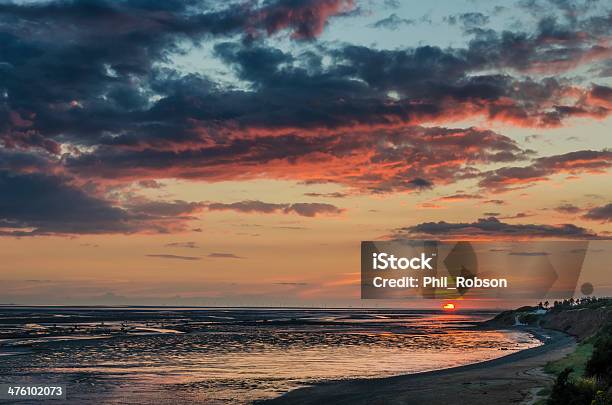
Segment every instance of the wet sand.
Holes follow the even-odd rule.
[[[522,351],[500,358],[488,361],[450,369],[386,378],[334,381],[298,389],[274,399],[260,402],[267,404],[352,404],[488,404],[533,403],[534,395],[539,389],[552,382],[552,377],[543,373],[542,368],[547,362],[561,358],[575,349],[575,342],[573,338],[556,331],[530,330],[541,338],[545,335],[549,337],[542,346]]]
[[[385,309],[268,309],[198,308],[186,309],[152,308],[54,308],[13,307],[0,309],[0,383],[32,383],[67,384],[67,403],[78,405],[95,401],[106,404],[248,404],[320,382],[342,379],[375,378],[453,367],[516,352],[538,345],[540,341],[519,331],[507,333],[494,328],[483,330],[481,323],[494,316],[494,312],[478,311],[452,314],[436,311]]]

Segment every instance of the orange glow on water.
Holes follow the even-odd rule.
[[[451,303],[445,303],[443,306],[443,310],[445,310],[450,311],[455,310],[455,304]]]

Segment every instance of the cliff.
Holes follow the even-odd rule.
[[[510,327],[519,324],[538,325],[545,328],[562,331],[576,337],[580,341],[596,333],[604,324],[612,322],[612,305],[606,305],[590,306],[577,306],[573,308],[557,308],[549,310],[542,314],[542,310],[538,311],[538,307],[522,307],[515,310],[505,311],[499,314],[494,318],[484,323],[484,327]]]
[[[580,341],[594,334],[605,324],[612,321],[612,307],[601,307],[599,308],[581,308],[557,311],[549,311],[540,321],[540,325],[546,328],[563,331],[575,337]]]

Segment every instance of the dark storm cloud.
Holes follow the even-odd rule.
[[[570,162],[539,159],[526,167],[507,167],[482,174],[477,165],[500,162],[517,162],[531,155],[509,138],[487,130],[436,128],[442,122],[479,117],[512,125],[542,127],[559,126],[571,117],[604,118],[610,113],[610,87],[595,83],[586,87],[556,74],[609,61],[612,15],[608,12],[588,17],[560,2],[554,7],[568,11],[566,19],[542,15],[535,32],[499,31],[482,28],[488,16],[471,13],[456,18],[469,28],[469,44],[460,48],[424,45],[390,50],[333,42],[301,47],[303,40],[313,41],[333,17],[346,15],[356,8],[351,0],[268,0],[257,2],[92,0],[0,3],[0,162],[5,187],[13,189],[19,182],[33,191],[0,210],[3,232],[39,234],[58,233],[168,232],[182,228],[192,213],[205,208],[198,203],[111,198],[100,191],[108,183],[133,183],[145,188],[157,188],[156,177],[212,181],[261,178],[291,179],[309,184],[338,183],[360,192],[380,193],[421,190],[481,176],[481,186],[495,190],[544,180],[554,173],[606,170],[610,160],[577,156]],[[174,57],[204,45],[214,49],[212,57],[241,82],[224,84],[201,73],[186,74],[174,67]],[[310,217],[326,210],[322,206],[288,204],[290,212]],[[276,48],[266,36],[286,33],[297,46]],[[50,203],[36,213],[30,208],[38,200]],[[61,199],[68,201],[62,214],[56,207]],[[57,190],[58,201],[45,194],[47,190]],[[66,216],[76,201],[81,206]]]
[[[587,150],[576,151],[563,154],[546,157],[542,157],[535,160],[535,165],[547,169],[571,172],[575,170],[576,172],[584,171],[601,172],[606,170],[612,166],[612,150],[605,149],[601,151]]]
[[[333,205],[324,203],[297,203],[287,204],[269,203],[253,200],[248,201],[243,201],[232,203],[211,203],[206,206],[211,211],[224,211],[228,210],[246,213],[260,213],[264,214],[281,213],[289,214],[293,213],[301,216],[310,217],[314,217],[318,215],[337,215],[342,214],[344,210]]]
[[[163,188],[164,184],[161,183],[154,180],[142,180],[138,182],[138,185],[144,188],[155,189]]]
[[[8,171],[17,173],[26,172],[51,172],[57,165],[57,160],[45,154],[38,153],[13,149],[8,149],[0,148],[0,170]]]
[[[67,158],[65,162],[68,169],[83,176],[107,178],[111,179],[167,176],[214,181],[259,177],[264,171],[269,178],[290,178],[311,183],[333,182],[351,186],[359,191],[382,192],[421,190],[430,188],[439,183],[446,183],[476,176],[479,172],[472,166],[478,163],[513,162],[522,160],[530,155],[530,151],[523,150],[511,139],[491,131],[478,130],[474,128],[462,129],[406,127],[395,131],[364,131],[349,133],[322,135],[261,135],[252,139],[228,140],[221,144],[204,145],[182,151],[165,151],[152,148],[119,150],[108,146],[98,148],[95,152]],[[328,167],[335,168],[331,173]]]
[[[23,4],[4,3],[0,9],[0,14],[7,16],[13,22],[22,24],[22,28],[34,28],[32,33],[42,35],[51,32],[56,35],[62,33],[70,38],[75,34],[93,37],[109,36],[126,33],[130,33],[132,37],[147,37],[153,33],[159,36],[178,34],[194,37],[205,35],[255,34],[261,30],[270,35],[286,29],[296,38],[305,39],[312,38],[320,34],[329,17],[350,11],[353,7],[352,0],[267,0],[259,3],[247,2],[228,1],[223,4],[205,0],[171,0],[144,2],[137,0],[107,1],[101,0],[75,1],[66,0],[60,1]],[[37,20],[45,21],[40,26],[36,27],[30,23]],[[66,24],[72,24],[69,31]],[[109,30],[110,25],[115,31]]]
[[[526,218],[534,215],[534,214],[527,212],[518,212],[517,214],[500,217],[498,218],[501,219],[515,219]]]
[[[266,203],[261,201],[244,201],[232,203],[211,203],[207,206],[210,211],[220,211],[229,210],[247,213],[261,213],[268,214],[277,212],[289,206],[289,204]]]
[[[186,242],[175,242],[169,243],[165,245],[166,247],[183,248],[195,249],[199,247],[196,242],[190,241]]]
[[[575,205],[567,203],[558,206],[554,208],[554,210],[563,213],[571,214],[575,214],[582,211],[581,208],[580,208]]]
[[[561,72],[573,69],[578,65],[607,60],[610,56],[610,45],[608,40],[600,40],[611,33],[612,12],[608,9],[601,15],[588,17],[578,14],[579,20],[575,21],[562,21],[551,15],[540,18],[536,31],[532,33],[508,31],[498,33],[491,30],[472,30],[474,37],[470,44],[469,51],[475,58],[484,57],[494,65],[512,68],[528,73],[535,72],[548,73]],[[550,124],[554,124],[554,116],[550,116]]]
[[[552,173],[550,171],[539,167],[529,166],[524,167],[505,167],[486,173],[483,180],[479,181],[479,185],[484,188],[497,191],[506,191],[507,189],[518,188],[525,185],[531,185],[537,181],[542,181],[547,179],[547,175]]]
[[[511,252],[507,254],[511,256],[529,256],[527,257],[534,256],[547,256],[550,254],[546,252]]]
[[[187,214],[192,214],[202,210],[206,206],[202,203],[194,202],[188,202],[180,200],[173,201],[150,201],[131,203],[127,205],[132,213],[136,213],[155,216],[179,216]]]
[[[337,207],[331,204],[323,203],[293,203],[285,210],[288,212],[294,212],[301,216],[312,217],[323,214],[324,215],[339,215],[343,213],[345,209]]]
[[[164,259],[176,260],[193,261],[201,260],[201,257],[187,256],[176,255],[170,254],[147,254],[146,257]]]
[[[143,3],[137,0],[113,2],[91,0],[86,2],[64,1],[27,4],[0,4],[0,88],[7,95],[0,102],[0,116],[5,127],[0,133],[0,137],[8,147],[30,145],[58,152],[57,139],[76,140],[80,143],[97,143],[104,134],[127,134],[141,127],[141,132],[155,138],[159,132],[171,132],[180,139],[188,137],[189,128],[184,117],[166,117],[160,122],[150,123],[155,114],[151,97],[172,87],[176,98],[188,89],[180,86],[182,82],[172,85],[173,72],[166,72],[154,67],[155,63],[168,61],[172,53],[180,53],[184,42],[199,43],[212,36],[243,34],[256,35],[259,30],[272,34],[286,28],[292,31],[295,37],[310,38],[320,32],[327,18],[351,6],[351,2],[344,0],[289,0],[267,1],[259,8],[253,10],[252,3],[239,4],[229,3],[225,9],[217,10],[205,1],[171,1]],[[197,89],[216,86],[202,78]]]
[[[589,95],[595,102],[599,102],[604,105],[612,106],[612,88],[605,86],[596,86],[598,85],[592,87]]]
[[[586,219],[598,221],[603,222],[612,222],[612,203],[606,205],[590,209],[583,217]]]
[[[416,21],[412,19],[401,18],[396,14],[394,13],[383,19],[377,21],[371,25],[374,28],[383,28],[391,30],[397,30],[403,26],[416,24]]]
[[[207,257],[213,258],[232,259],[244,259],[244,257],[231,253],[209,253]]]
[[[113,206],[108,202],[91,197],[78,188],[70,185],[62,178],[35,173],[29,174],[15,174],[5,171],[0,171],[0,193],[3,197],[0,201],[0,233],[5,234],[13,234],[17,236],[32,234],[71,233],[99,233],[112,232],[129,233],[135,231],[135,225],[129,222],[130,216],[128,212]]]
[[[502,222],[493,217],[479,219],[475,222],[467,223],[451,223],[443,221],[437,222],[426,222],[413,226],[397,229],[394,237],[427,236],[446,238],[461,237],[508,237],[513,238],[517,237],[522,238],[562,238],[572,239],[593,238],[598,236],[587,229],[571,224],[554,225],[532,224],[511,224]]]
[[[606,3],[599,0],[518,0],[516,4],[530,13],[536,16],[541,15],[549,15],[554,12],[560,12],[568,19],[572,22],[576,22],[579,15],[591,10],[596,10],[596,5]]]
[[[308,193],[304,193],[305,196],[311,197],[336,198],[344,198],[348,196],[348,194],[346,193],[336,192],[324,193],[310,192]]]
[[[612,167],[612,151],[608,150],[597,151],[589,150],[582,150],[559,155],[538,158],[534,160],[531,165],[522,167],[505,167],[484,173],[483,178],[478,184],[482,187],[494,191],[500,192],[532,185],[537,182],[548,180],[551,175],[562,173],[572,174],[589,173],[602,173]]]
[[[398,9],[401,5],[400,1],[398,0],[384,0],[384,6],[391,9]]]
[[[0,235],[19,236],[86,234],[120,233],[129,234],[138,232],[161,233],[182,230],[189,217],[180,216],[185,210],[173,210],[169,208],[173,203],[168,203],[164,206],[165,210],[134,210],[119,206],[105,199],[88,194],[79,185],[70,183],[70,179],[61,176],[36,173],[16,173],[0,170],[0,208]]]
[[[233,92],[218,100],[216,108],[225,112],[224,119],[230,118],[241,127],[268,129],[303,128],[308,129],[417,123],[444,119],[449,116],[482,115],[490,119],[532,126],[558,126],[567,118],[578,116],[605,117],[609,111],[606,107],[577,100],[570,104],[561,104],[568,90],[568,84],[550,77],[542,80],[518,79],[506,74],[472,74],[483,69],[504,68],[520,62],[514,59],[505,60],[505,42],[499,38],[478,38],[473,40],[469,49],[444,49],[428,46],[396,50],[379,50],[362,46],[348,45],[328,49],[320,48],[323,55],[293,55],[275,48],[231,42],[216,45],[216,54],[233,68],[241,79],[252,83],[256,92]],[[536,55],[533,61],[525,60],[526,56],[521,59],[522,69],[539,68],[541,62]],[[322,66],[321,59],[326,54],[335,62],[330,66]],[[391,101],[386,94],[392,90],[399,95],[399,100]],[[299,64],[309,58],[310,62],[305,67]],[[526,43],[519,47],[528,49],[532,44]],[[207,105],[204,99],[197,100],[200,105]],[[267,103],[261,106],[262,97]]]
[[[449,24],[454,25],[461,24],[465,30],[466,29],[481,27],[487,25],[489,22],[489,17],[479,12],[469,12],[450,16],[445,19]]]
[[[184,52],[184,42],[200,44],[212,36],[230,36],[262,30],[271,34],[287,27],[297,38],[317,34],[326,19],[351,6],[350,2],[330,0],[288,0],[265,2],[259,9],[248,4],[218,9],[200,1],[147,3],[128,1],[109,3],[103,1],[38,3],[26,5],[5,4],[0,6],[2,69],[0,85],[7,95],[0,105],[6,128],[0,134],[7,147],[38,147],[58,154],[60,141],[86,145],[108,145],[119,148],[149,145],[159,148],[214,142],[227,133],[255,128],[260,130],[296,128],[309,129],[416,123],[472,114],[528,125],[558,125],[566,118],[574,116],[606,116],[608,107],[579,101],[563,105],[567,84],[555,79],[518,79],[506,74],[481,74],[483,70],[512,67],[527,70],[605,56],[606,48],[591,49],[581,43],[595,38],[560,34],[568,28],[554,21],[543,23],[536,34],[477,32],[467,48],[445,49],[429,46],[385,51],[356,45],[319,46],[317,50],[294,55],[257,41],[240,41],[216,44],[216,55],[236,70],[240,78],[253,84],[249,91],[230,90],[201,75],[184,75],[155,64],[171,61],[173,54]],[[553,59],[547,47],[551,38],[574,50]],[[397,91],[401,100],[390,102],[387,91]],[[323,66],[322,57],[329,56],[334,63]]]
[[[440,197],[435,200],[438,201],[461,201],[465,200],[478,199],[482,198],[482,196],[478,194],[458,193],[454,194]]]

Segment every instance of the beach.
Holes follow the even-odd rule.
[[[273,405],[280,404],[319,404],[323,403],[348,404],[479,404],[535,403],[539,390],[553,381],[553,377],[544,373],[541,368],[548,362],[559,359],[573,351],[576,344],[574,338],[559,332],[534,328],[531,332],[543,339],[544,345],[514,353],[507,356],[488,361],[442,370],[391,377],[327,382],[295,390],[279,397],[262,403]]]

